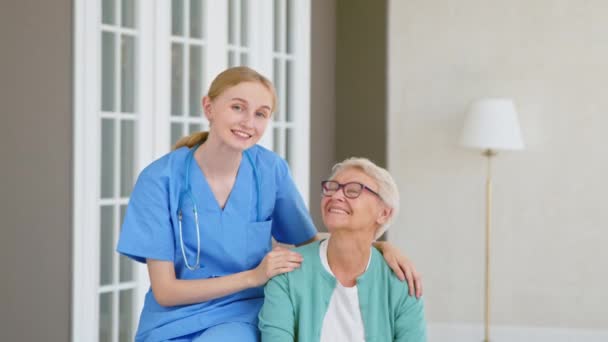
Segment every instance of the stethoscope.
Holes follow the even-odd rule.
[[[199,223],[197,202],[193,194],[190,183],[190,168],[193,156],[200,144],[198,144],[191,148],[186,159],[186,169],[184,182],[185,186],[185,190],[181,192],[178,203],[178,207],[177,211],[181,250],[185,265],[189,270],[194,271],[200,268],[200,228]],[[182,226],[183,215],[182,211],[183,195],[187,195],[190,199],[193,205],[193,213],[195,222],[197,241],[197,247],[196,262],[192,267],[188,262],[185,251],[183,239]],[[261,206],[260,205],[260,181],[252,158],[248,151],[244,151],[243,154],[245,155],[251,166],[254,174],[256,184],[257,208],[257,214],[256,221],[259,221],[261,216],[260,211]]]

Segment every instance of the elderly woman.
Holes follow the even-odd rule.
[[[422,299],[408,296],[408,284],[399,280],[387,265],[378,251],[371,244],[385,232],[399,208],[399,195],[395,182],[387,171],[362,158],[351,158],[334,166],[330,180],[322,182],[323,199],[321,205],[323,222],[331,234],[329,239],[295,249],[305,258],[300,267],[292,272],[276,276],[267,283],[265,290],[265,301],[259,315],[259,325],[262,335],[262,341],[416,341],[426,341],[426,331]]]

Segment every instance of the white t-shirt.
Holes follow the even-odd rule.
[[[336,280],[336,288],[332,294],[328,308],[323,321],[320,340],[322,342],[349,341],[356,342],[365,341],[364,327],[360,311],[357,286],[349,287],[345,287]],[[327,248],[329,239],[321,241],[319,251],[322,264],[328,273],[335,277],[329,266],[327,256]],[[371,252],[370,257],[366,271],[371,261]]]

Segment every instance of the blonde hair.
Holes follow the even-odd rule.
[[[377,239],[382,236],[390,226],[398,214],[400,205],[400,197],[397,185],[394,179],[386,169],[378,166],[368,159],[353,157],[345,160],[333,166],[330,179],[332,179],[339,173],[346,169],[354,168],[360,170],[373,179],[378,185],[378,193],[385,205],[392,209],[392,213],[388,218],[385,224],[378,228],[377,232],[375,234],[374,239]]]
[[[212,101],[218,97],[226,90],[243,82],[258,82],[267,88],[270,92],[272,96],[272,103],[271,112],[274,112],[277,104],[277,98],[276,91],[271,81],[261,74],[251,68],[244,66],[237,66],[225,70],[215,77],[209,88],[207,95]],[[186,146],[190,148],[205,141],[208,138],[209,132],[197,132],[185,137],[183,137],[176,142],[174,149]]]

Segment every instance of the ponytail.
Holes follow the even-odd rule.
[[[187,146],[185,147],[191,148],[206,141],[209,135],[209,131],[201,131],[191,134],[191,135],[180,138],[175,144],[173,148],[175,150],[182,147]]]

